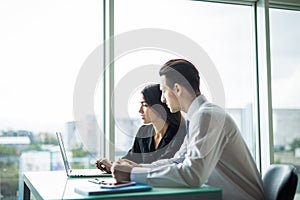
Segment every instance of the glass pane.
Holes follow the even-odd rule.
[[[287,10],[271,9],[270,16],[271,50],[272,78],[272,90],[273,112],[274,146],[274,157],[275,163],[293,163],[299,170],[300,164],[300,106],[300,70],[299,66],[300,60],[300,12]]]
[[[55,132],[59,131],[63,133],[66,145],[74,168],[94,166],[94,158],[90,156],[89,144],[84,144],[85,138],[77,130],[78,123],[73,116],[73,94],[77,77],[85,61],[96,47],[101,43],[102,36],[102,2],[94,0],[83,1],[73,0],[55,1],[49,0],[30,0],[26,1],[17,0],[13,1],[0,1],[0,22],[1,26],[0,37],[0,89],[1,93],[0,110],[0,199],[22,199],[22,175],[24,171],[55,170],[64,170],[60,153],[58,149]],[[95,114],[83,122],[89,125],[89,138],[96,134],[92,129],[95,123]]]
[[[221,103],[232,115],[238,124],[249,147],[254,156],[256,153],[256,129],[253,125],[255,121],[253,111],[255,92],[255,84],[253,52],[253,46],[251,12],[252,7],[224,4],[220,4],[195,1],[155,1],[127,0],[129,1],[115,0],[115,32],[116,36],[130,33],[132,37],[137,36],[131,41],[134,43],[138,41],[140,36],[135,34],[134,30],[146,28],[165,29],[173,31],[175,35],[179,34],[184,38],[188,38],[203,49],[212,61],[217,73],[212,77],[208,74],[200,69],[201,77],[201,89],[208,99],[220,104],[220,99],[214,97],[216,93],[215,86],[219,83],[225,89],[216,94],[225,95],[224,99]],[[149,46],[141,46],[131,49],[121,55],[117,53],[117,57],[115,65],[115,83],[117,89],[127,79],[130,89],[126,92],[130,94],[122,98],[123,106],[127,107],[123,110],[123,115],[115,116],[122,118],[123,126],[116,126],[116,147],[117,157],[124,155],[131,145],[137,129],[142,124],[138,114],[139,104],[134,97],[142,86],[148,82],[154,82],[159,81],[158,71],[161,65],[170,59],[181,57],[181,52],[176,52],[177,49],[167,49],[159,48],[159,44],[163,43],[163,39],[160,41],[153,41],[153,44],[160,43],[154,48],[149,48]],[[180,46],[181,41],[173,40],[174,46]],[[144,36],[142,40],[147,41],[150,39]],[[190,53],[194,50],[190,48],[186,53]],[[120,99],[115,98],[116,105]],[[133,124],[135,128],[128,128]],[[118,138],[127,138],[122,141]],[[136,81],[136,79],[140,79],[145,81]],[[120,45],[116,42],[116,48]],[[172,33],[168,36],[173,37]],[[186,46],[182,43],[182,47]]]

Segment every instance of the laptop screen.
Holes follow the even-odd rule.
[[[70,166],[70,164],[68,160],[64,144],[62,137],[62,134],[60,132],[56,132],[58,142],[62,156],[64,164],[67,174],[70,174],[68,173],[72,171],[72,170]]]

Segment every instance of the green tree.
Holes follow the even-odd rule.
[[[14,146],[0,145],[0,155],[3,156],[14,156],[18,155],[18,151],[17,150]]]
[[[290,145],[292,151],[295,151],[296,148],[300,148],[300,138],[295,138]]]
[[[34,150],[39,151],[42,149],[41,146],[41,144],[37,143],[35,144],[30,144],[26,149],[26,151]]]
[[[44,139],[43,143],[46,144],[52,144],[56,145],[57,144],[57,140],[56,137],[47,133],[43,133],[44,135]]]
[[[90,154],[89,153],[89,152],[86,151],[82,149],[78,148],[79,149],[72,149],[72,155],[75,157],[84,157]]]

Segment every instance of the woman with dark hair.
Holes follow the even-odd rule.
[[[179,149],[180,148],[186,134],[185,125],[185,121],[182,116],[180,111],[172,114],[166,104],[161,102],[161,93],[159,84],[151,84],[144,88],[141,93],[142,94],[141,103],[139,111],[144,125],[140,127],[137,133],[133,144],[131,148],[123,158],[129,160],[133,161],[136,163],[150,163],[157,160],[162,159],[172,158]],[[104,158],[104,159],[96,161],[96,167],[103,171],[110,172],[111,162]]]

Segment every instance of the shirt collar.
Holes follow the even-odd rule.
[[[203,105],[207,100],[205,96],[201,94],[200,96],[196,97],[190,106],[187,113],[187,120],[191,120],[191,119],[193,115],[199,108],[199,107]]]

